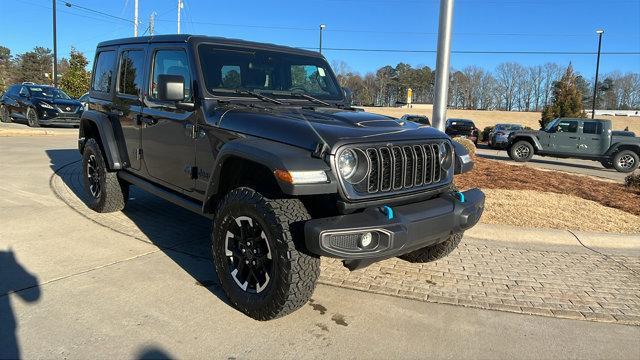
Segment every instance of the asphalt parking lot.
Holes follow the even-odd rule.
[[[395,259],[361,271],[348,273],[333,261],[323,261],[322,279],[309,305],[287,317],[269,322],[255,322],[230,307],[221,293],[208,254],[208,221],[135,190],[125,212],[99,216],[84,209],[78,189],[78,156],[73,135],[71,136],[0,138],[0,244],[0,357],[13,357],[17,351],[25,358],[59,357],[72,358],[151,358],[160,356],[186,358],[214,357],[237,358],[552,358],[640,358],[640,327],[633,325],[640,317],[640,259],[632,256],[603,256],[582,248],[542,248],[465,238],[463,247],[444,262],[416,267]]]
[[[543,169],[560,171],[601,178],[618,182],[623,182],[625,178],[628,174],[618,172],[613,169],[605,169],[599,162],[587,160],[575,159],[565,159],[549,157],[543,157],[536,154],[528,163],[517,163],[511,160],[505,150],[490,149],[485,145],[480,144],[476,153],[480,156],[492,160],[505,161],[515,165],[529,166]]]

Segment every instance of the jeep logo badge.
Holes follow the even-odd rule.
[[[70,107],[66,107],[66,111],[71,111],[71,108]]]

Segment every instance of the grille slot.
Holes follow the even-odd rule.
[[[369,173],[363,182],[352,188],[359,196],[407,191],[422,188],[429,185],[436,186],[447,179],[443,175],[439,165],[439,142],[432,143],[372,146],[360,148],[371,165]]]

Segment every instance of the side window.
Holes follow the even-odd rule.
[[[140,50],[128,50],[122,52],[120,60],[118,82],[118,93],[129,95],[139,96],[143,86],[144,52]]]
[[[95,70],[93,75],[92,90],[106,93],[110,92],[116,56],[115,51],[103,51],[98,54],[96,62]]]
[[[601,122],[591,121],[586,121],[584,122],[583,123],[583,133],[586,134],[602,134],[603,130],[603,125]]]
[[[576,133],[578,128],[578,121],[569,121],[561,120],[558,124],[557,128],[557,132],[560,133]]]
[[[180,75],[184,77],[185,91],[185,101],[191,100],[191,73],[189,67],[188,59],[184,50],[159,50],[154,53],[154,56],[152,78],[150,93],[153,98],[157,98],[157,87],[158,75],[162,74],[175,75]]]

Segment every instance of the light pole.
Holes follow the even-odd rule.
[[[322,42],[323,30],[325,29],[326,25],[324,24],[320,24],[319,29],[319,53],[322,53]]]
[[[451,42],[451,38],[453,15],[453,10],[454,0],[440,0],[440,7],[437,54],[436,65],[436,74],[435,95],[433,109],[432,119],[434,127],[441,131],[445,132],[446,114],[448,99],[448,92],[450,64]]]
[[[52,0],[53,22],[53,83],[54,87],[57,87],[57,46],[56,13],[56,0]]]
[[[594,89],[592,107],[592,119],[594,119],[595,115],[595,111],[597,96],[598,82],[599,68],[601,51],[602,37],[604,30],[600,29],[596,30],[596,32],[598,35],[598,44],[597,59],[595,77]]]

